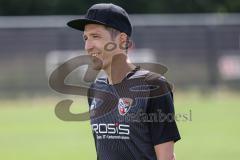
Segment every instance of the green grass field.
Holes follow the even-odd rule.
[[[64,160],[69,159],[92,160],[96,159],[95,150],[91,133],[89,122],[65,122],[58,119],[54,113],[54,106],[62,99],[50,98],[39,98],[29,99],[24,98],[13,100],[0,100],[0,159],[3,160]],[[182,140],[176,143],[175,148],[176,156],[178,160],[224,160],[228,159],[235,160],[239,159],[238,153],[240,150],[239,144],[240,126],[239,124],[240,120],[240,94],[236,95],[226,94],[215,94],[201,95],[196,92],[187,92],[183,93],[175,93],[175,107],[176,113],[188,114],[190,109],[192,113],[192,121],[177,121],[182,138]],[[86,100],[76,100],[71,111],[76,112],[87,110],[86,104]]]

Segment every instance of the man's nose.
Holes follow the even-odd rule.
[[[85,43],[85,49],[86,51],[90,51],[93,47],[94,46],[92,42],[88,40],[86,40]]]

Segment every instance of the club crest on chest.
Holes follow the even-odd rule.
[[[124,115],[129,111],[132,105],[133,100],[130,98],[120,98],[118,104],[118,108],[119,114],[123,116]]]

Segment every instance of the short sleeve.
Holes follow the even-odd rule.
[[[149,115],[155,115],[155,117],[152,121],[148,122],[149,127],[149,131],[152,139],[153,144],[156,145],[167,142],[172,141],[176,142],[177,141],[181,139],[180,136],[174,116],[175,116],[174,111],[173,98],[171,90],[163,95],[150,99],[148,105],[147,111]]]

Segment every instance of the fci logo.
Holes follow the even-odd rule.
[[[133,101],[131,98],[120,98],[118,104],[118,108],[119,114],[123,116],[124,115],[129,111]]]

